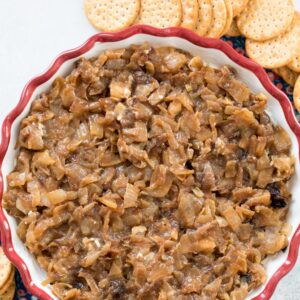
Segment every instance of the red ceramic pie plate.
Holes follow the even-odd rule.
[[[91,37],[82,46],[62,53],[55,60],[45,72],[29,81],[23,90],[18,104],[5,119],[2,126],[2,138],[0,146],[0,198],[1,200],[5,186],[5,178],[8,173],[6,165],[9,156],[16,156],[10,150],[14,141],[12,136],[16,120],[28,107],[36,92],[43,84],[52,80],[64,64],[71,64],[71,61],[90,52],[94,47],[96,52],[113,47],[122,48],[126,42],[131,43],[141,43],[147,41],[151,43],[175,46],[193,53],[199,51],[201,56],[207,57],[213,64],[215,59],[218,65],[225,63],[239,69],[242,75],[241,79],[249,80],[248,85],[255,81],[255,88],[268,94],[271,105],[269,109],[271,116],[277,118],[276,123],[283,123],[293,136],[294,152],[297,161],[296,174],[299,167],[299,155],[300,127],[294,115],[292,106],[286,95],[272,84],[264,69],[249,59],[239,54],[230,46],[221,40],[200,37],[191,31],[180,28],[157,29],[150,26],[138,25],[116,33],[100,33]],[[18,269],[28,291],[40,299],[49,300],[54,298],[50,291],[49,287],[43,287],[39,269],[27,251],[25,247],[21,247],[15,233],[16,225],[0,205],[0,226],[2,245],[6,254]],[[269,262],[270,267],[267,272],[269,277],[265,285],[259,290],[250,295],[250,299],[262,300],[270,298],[281,278],[287,274],[293,267],[297,260],[300,237],[300,214],[292,214],[289,220],[292,224],[293,229],[288,250]],[[293,190],[293,203],[291,209],[295,210],[300,207]],[[293,189],[298,194],[296,182]],[[13,169],[12,157],[10,163]]]

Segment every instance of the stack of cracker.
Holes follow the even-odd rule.
[[[202,36],[214,38],[219,38],[224,35],[235,36],[242,35],[246,37],[246,49],[248,56],[265,68],[272,69],[294,88],[294,105],[300,112],[300,15],[295,10],[293,0],[85,0],[84,6],[87,17],[95,28],[105,31],[117,31],[135,24],[144,24],[162,28],[178,26],[190,29]]]
[[[12,300],[14,297],[16,287],[15,278],[15,269],[11,263],[5,255],[2,248],[0,246],[0,300]]]
[[[135,24],[144,24],[162,28],[180,26],[194,31],[201,35],[217,38],[234,29],[232,25],[234,18],[247,4],[245,1],[233,0],[140,0],[85,0],[84,5],[86,15],[88,19],[95,28],[105,31],[117,31]]]

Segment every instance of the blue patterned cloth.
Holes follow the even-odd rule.
[[[35,297],[28,293],[21,279],[19,272],[16,272],[15,281],[16,279],[16,293],[14,299],[15,300],[37,300],[39,299]]]
[[[16,283],[17,287],[16,291],[15,300],[37,300],[37,298],[29,294],[23,284],[20,276],[19,272],[16,272]],[[266,70],[268,74],[269,77],[277,87],[285,92],[291,101],[292,101],[292,99],[293,89],[284,81],[279,76],[275,74],[270,70]],[[223,37],[222,39],[233,47],[240,53],[246,56],[245,51],[245,39],[242,37]],[[297,118],[300,122],[300,116],[299,114],[295,112],[297,116]]]

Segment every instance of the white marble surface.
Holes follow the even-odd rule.
[[[57,55],[63,51],[77,46],[81,44],[90,36],[96,32],[94,28],[88,23],[83,13],[83,0],[0,0],[0,125],[9,111],[14,107],[24,86],[29,79],[45,70]],[[297,264],[293,270],[281,282],[278,286],[271,300],[300,300],[300,259]],[[300,0],[295,0],[296,5],[300,12]]]

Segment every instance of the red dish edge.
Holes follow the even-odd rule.
[[[191,31],[181,28],[177,28],[159,29],[144,25],[137,25],[116,33],[100,33],[95,35],[90,38],[80,47],[64,52],[57,57],[47,71],[29,81],[24,88],[19,101],[17,105],[4,120],[2,127],[2,138],[0,146],[0,205],[2,200],[4,185],[2,170],[2,164],[7,151],[10,140],[11,131],[11,127],[16,118],[20,115],[28,103],[34,91],[37,87],[50,79],[65,61],[81,56],[92,48],[96,42],[113,42],[123,40],[137,34],[145,34],[160,37],[177,37],[182,38],[196,45],[206,48],[212,48],[220,50],[236,63],[254,73],[268,92],[278,100],[284,112],[285,117],[291,129],[295,134],[300,148],[300,126],[295,117],[292,105],[285,94],[273,85],[264,69],[259,65],[236,52],[232,47],[222,40],[201,37]],[[10,227],[1,205],[0,206],[0,230],[3,248],[5,253],[18,269],[25,285],[29,292],[42,300],[53,300],[48,294],[33,283],[28,269],[24,261],[18,255],[13,248]],[[297,260],[300,241],[300,223],[291,240],[287,259],[277,270],[269,280],[264,290],[252,300],[257,300],[270,299],[280,279],[288,273],[293,267]]]

